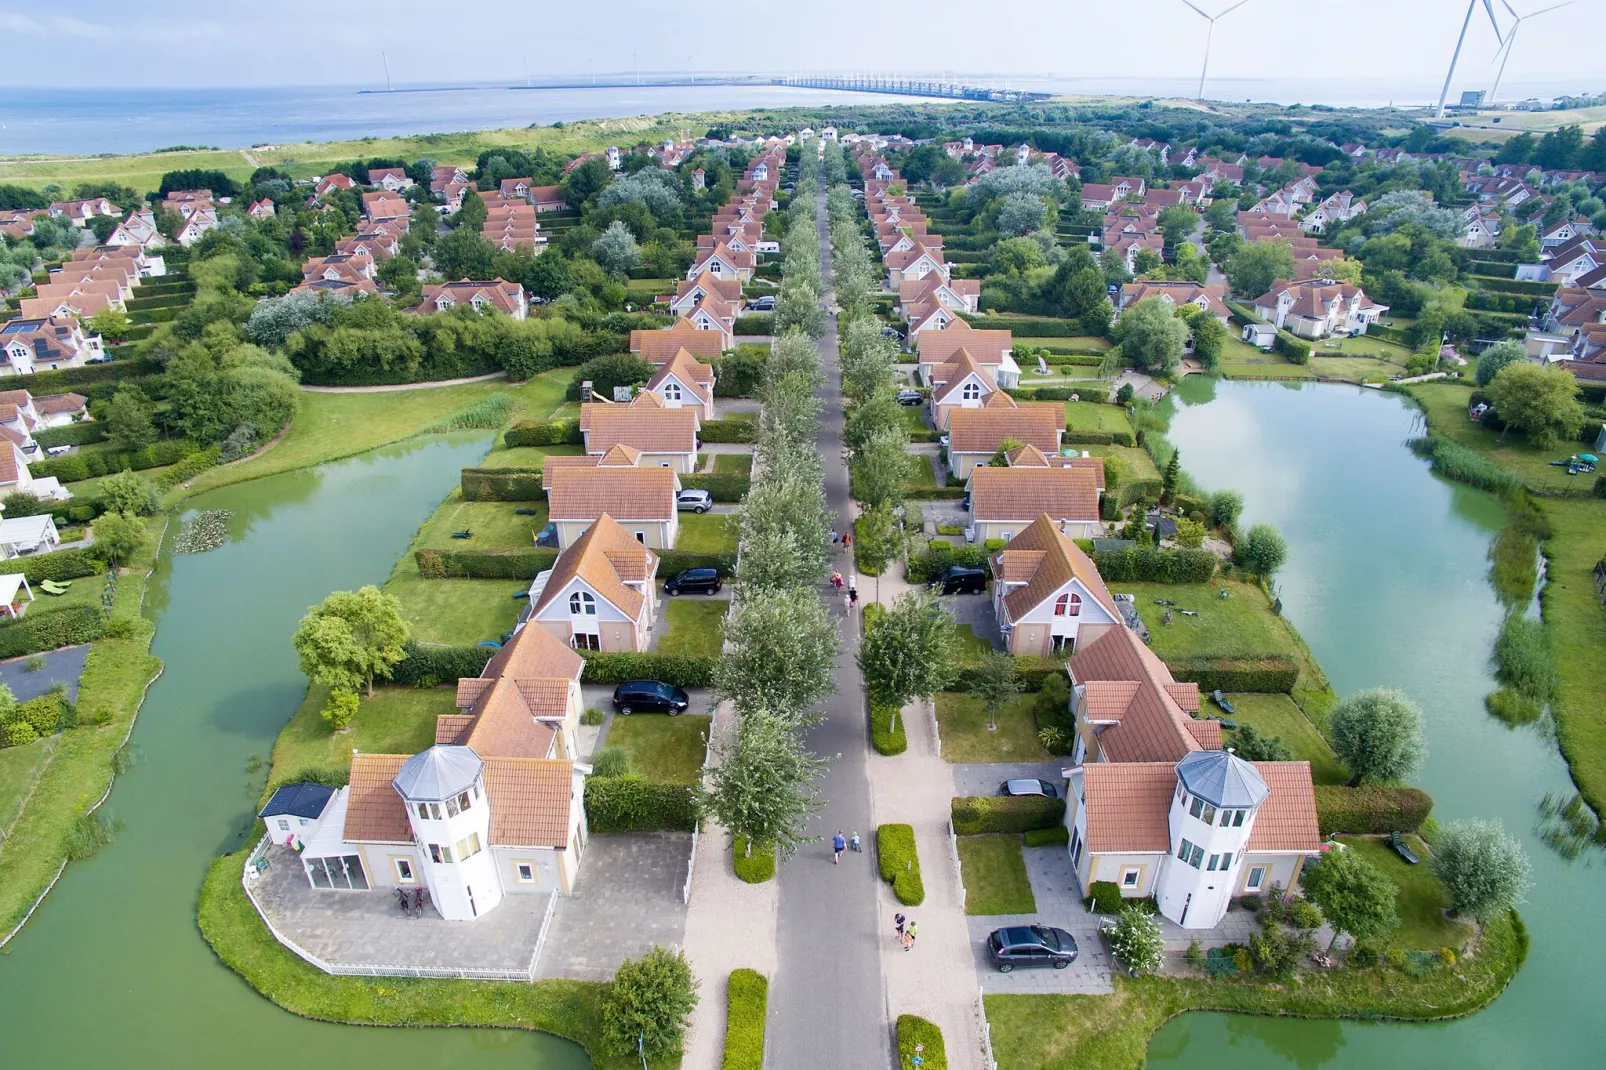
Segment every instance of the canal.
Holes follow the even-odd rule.
[[[1422,706],[1430,753],[1416,781],[1434,796],[1437,819],[1496,817],[1525,842],[1535,881],[1521,910],[1533,941],[1526,966],[1497,1003],[1471,1018],[1429,1025],[1281,1020],[1195,1012],[1173,1020],[1155,1035],[1149,1049],[1150,1066],[1319,1067],[1441,1066],[1482,1067],[1600,1065],[1600,998],[1606,970],[1606,898],[1591,854],[1569,863],[1541,841],[1539,805],[1547,793],[1572,794],[1564,762],[1543,725],[1511,729],[1486,713],[1481,700],[1493,687],[1488,656],[1503,613],[1486,579],[1488,545],[1503,522],[1503,511],[1490,496],[1437,478],[1404,444],[1421,430],[1416,411],[1401,397],[1349,386],[1224,382],[1189,376],[1174,403],[1169,438],[1181,449],[1183,467],[1205,489],[1236,488],[1246,496],[1244,524],[1273,523],[1287,538],[1290,559],[1276,582],[1286,610],[1341,696],[1372,686],[1399,687]]]
[[[158,626],[153,651],[166,662],[164,674],[151,689],[132,739],[137,762],[119,781],[107,806],[125,825],[117,839],[91,860],[73,865],[0,961],[0,1002],[6,1022],[0,1065],[12,1067],[282,1070],[286,1066],[420,1066],[576,1070],[588,1064],[583,1051],[566,1041],[520,1031],[362,1028],[314,1022],[280,1011],[217,960],[195,926],[199,884],[212,858],[245,844],[274,738],[301,701],[304,685],[289,638],[302,614],[331,590],[383,582],[421,524],[457,480],[460,469],[484,457],[489,436],[479,433],[421,439],[330,465],[243,483],[195,498],[188,508],[233,510],[231,541],[209,554],[162,556],[145,605]]]

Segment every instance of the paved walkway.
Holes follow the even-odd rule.
[[[602,981],[610,979],[625,958],[638,958],[656,945],[679,946],[684,938],[687,911],[682,896],[692,838],[689,833],[661,832],[620,835],[592,835],[587,844],[573,895],[558,898],[548,939],[538,962],[539,976]]]
[[[1098,930],[1099,918],[1084,908],[1067,850],[1063,846],[1024,849],[1027,871],[1036,905],[1035,913],[1023,915],[970,916],[968,920],[974,962],[981,986],[987,993],[1036,993],[1105,994],[1113,991],[1108,952]],[[1036,923],[1066,929],[1076,940],[1079,952],[1077,961],[1064,970],[1041,968],[1017,970],[1008,974],[1000,974],[991,963],[984,943],[992,930],[1010,925]]]
[[[771,987],[767,1066],[773,1070],[817,1070],[821,1067],[877,1067],[889,1064],[892,1056],[890,1019],[882,985],[879,945],[887,928],[878,909],[876,876],[860,855],[842,866],[833,866],[827,842],[809,846],[780,870],[777,941],[781,968]],[[859,632],[851,622],[845,629],[836,669],[837,692],[825,705],[823,721],[808,733],[807,744],[831,764],[817,784],[823,804],[808,832],[827,838],[838,829],[868,831],[872,826],[867,768],[867,728],[862,682],[853,659]],[[821,391],[825,405],[817,440],[824,462],[827,507],[844,520],[852,514],[843,455],[836,316],[829,312],[820,346],[825,383]],[[830,250],[823,184],[816,202],[823,278],[830,279]]]

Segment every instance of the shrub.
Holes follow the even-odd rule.
[[[882,879],[891,884],[895,895],[903,905],[917,906],[924,902],[924,891],[916,845],[912,826],[907,824],[883,824],[877,828],[877,851],[879,871]]]
[[[1409,778],[1421,762],[1425,749],[1419,708],[1402,693],[1391,689],[1375,688],[1356,693],[1339,703],[1328,715],[1328,723],[1334,749],[1358,780],[1385,783],[1401,782]]]
[[[752,969],[743,968],[731,971],[727,983],[727,1025],[721,1070],[763,1070],[764,1042],[767,1009],[767,979]]]
[[[583,712],[580,718],[580,725],[593,727],[602,725],[606,719],[606,712],[596,707],[588,707]]]
[[[913,584],[925,583],[948,566],[954,565],[987,569],[988,565],[985,551],[980,547],[972,545],[953,547],[939,540],[933,540],[928,550],[910,555],[906,571],[906,579]]]
[[[685,474],[680,476],[680,482],[683,489],[699,489],[708,491],[716,503],[733,503],[740,502],[750,490],[751,480],[748,476],[713,474]]]
[[[27,721],[12,721],[0,726],[0,746],[10,747],[23,746],[35,741],[39,738],[39,734]]]
[[[55,609],[37,609],[18,620],[0,625],[0,659],[17,657],[70,645],[90,642],[103,636],[107,620],[97,605],[79,604]]]
[[[1090,886],[1090,907],[1093,912],[1103,914],[1116,914],[1124,907],[1123,900],[1118,883],[1111,881],[1095,881]]]
[[[355,692],[349,691],[335,690],[330,693],[329,701],[321,713],[322,718],[327,721],[335,731],[342,731],[349,727],[356,716],[359,708],[359,697]]]
[[[649,653],[581,651],[585,663],[581,680],[588,684],[616,684],[633,679],[654,679],[683,687],[712,687],[714,670],[718,660],[714,657]]]
[[[1394,832],[1417,832],[1432,811],[1432,797],[1418,788],[1366,785],[1358,787],[1316,785],[1315,798],[1319,827],[1324,836],[1340,833],[1385,835]]]
[[[1311,345],[1283,331],[1278,331],[1276,336],[1274,345],[1275,351],[1287,358],[1290,363],[1297,365],[1308,365],[1311,353]]]
[[[512,501],[519,502],[544,500],[540,470],[527,468],[508,467],[504,468],[464,468],[459,478],[464,501]]]
[[[594,776],[605,777],[621,776],[633,772],[633,764],[630,752],[621,745],[606,745],[596,750],[591,756],[590,761]]]
[[[752,420],[741,420],[725,418],[705,421],[700,424],[699,437],[704,444],[721,443],[754,443],[757,439],[757,422]]]
[[[90,551],[83,549],[71,549],[18,559],[7,563],[7,568],[17,568],[31,585],[43,580],[67,580],[99,574],[104,567],[104,563],[91,555]]]
[[[896,1029],[899,1063],[900,1068],[914,1065],[912,1061],[918,1045],[923,1061],[920,1070],[948,1070],[944,1040],[940,1028],[928,1020],[912,1015],[900,1015],[896,1022]]]
[[[953,798],[951,805],[951,817],[955,833],[959,835],[990,833],[1023,833],[1036,829],[1050,828],[1063,822],[1065,807],[1064,800],[1039,797],[1009,797],[976,796]]]
[[[1144,906],[1134,904],[1124,907],[1120,912],[1116,927],[1109,940],[1111,952],[1127,964],[1130,970],[1142,973],[1149,973],[1158,970],[1163,960],[1164,945],[1159,922]]]
[[[747,837],[736,834],[732,841],[732,855],[733,869],[739,879],[751,884],[766,882],[774,877],[776,869],[776,861],[773,846],[765,844],[755,844],[749,854],[747,847]]]
[[[1295,899],[1287,905],[1286,917],[1288,922],[1295,927],[1301,929],[1313,929],[1319,927],[1323,921],[1323,916],[1319,908],[1307,899],[1301,897]]]
[[[638,960],[627,959],[618,969],[603,999],[600,1019],[604,1037],[610,1052],[622,1056],[634,1056],[639,1046],[646,1057],[678,1056],[682,1053],[686,1027],[697,1002],[695,978],[683,953],[656,946]]]
[[[1432,860],[1433,870],[1447,889],[1454,911],[1483,921],[1520,903],[1529,883],[1530,866],[1521,844],[1506,832],[1497,820],[1468,819],[1447,823],[1436,838]]]
[[[1207,583],[1214,576],[1218,562],[1216,555],[1201,549],[1161,549],[1153,547],[1135,547],[1117,551],[1096,551],[1092,556],[1101,576],[1108,582]]]
[[[532,548],[525,549],[491,549],[481,550],[420,549],[413,552],[420,576],[425,579],[464,578],[532,580],[539,572],[552,567],[558,556],[557,551]]]
[[[82,421],[56,427],[40,429],[33,432],[32,436],[36,443],[42,447],[49,447],[61,445],[86,445],[103,441],[106,437],[106,426],[104,421]]]
[[[589,827],[593,833],[617,833],[667,830],[691,832],[695,827],[701,811],[693,786],[652,781],[639,774],[631,773],[612,777],[590,777],[586,779],[584,801]]]
[[[1069,841],[1069,830],[1063,826],[1057,826],[1052,828],[1030,830],[1024,833],[1024,847],[1030,847],[1067,846]]]
[[[1258,658],[1248,657],[1214,657],[1208,655],[1170,658],[1165,662],[1176,680],[1197,683],[1201,691],[1221,690],[1230,692],[1291,693],[1298,679],[1298,666],[1290,656],[1277,654]]]
[[[584,441],[577,421],[558,421],[548,422],[520,421],[503,433],[504,443],[510,447],[536,447],[563,444],[580,444]]]
[[[390,679],[394,684],[417,687],[429,687],[454,683],[457,679],[478,677],[495,652],[491,647],[425,645],[409,641],[403,660],[392,668]]]
[[[889,756],[904,753],[908,746],[906,726],[898,708],[870,705],[869,710],[870,731],[872,744],[878,753]]]

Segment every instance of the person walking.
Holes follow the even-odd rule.
[[[839,864],[841,855],[846,847],[846,840],[842,830],[838,830],[833,839],[833,864]]]
[[[413,908],[415,916],[422,917],[422,913],[424,901],[424,891],[421,887],[415,889],[413,893]]]
[[[844,617],[851,616],[852,608],[852,603],[850,594],[845,591],[842,598],[844,613]]]
[[[850,581],[848,588],[848,596],[850,601],[850,605],[856,607],[858,599],[858,593],[856,587]]]
[[[915,944],[917,933],[917,924],[911,919],[907,926],[905,934],[905,951],[911,950]]]
[[[862,853],[862,847],[859,833],[855,830],[851,835],[849,843],[851,850],[856,853]]]
[[[902,912],[895,913],[894,919],[896,936],[901,944],[904,938],[905,929],[907,918]]]
[[[833,529],[831,533],[831,540],[834,554],[840,547],[841,541],[841,535]]]
[[[835,591],[840,591],[845,583],[840,572],[834,571],[830,578],[830,582]]]
[[[852,540],[852,532],[850,530],[843,533],[842,538],[843,549],[846,551],[851,550]]]

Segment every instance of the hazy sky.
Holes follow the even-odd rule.
[[[804,5],[744,4],[712,8],[662,0],[605,0],[601,3],[461,4],[407,0],[250,4],[235,18],[219,12],[233,4],[53,0],[0,12],[0,39],[7,43],[0,83],[21,86],[382,84],[381,50],[387,51],[396,83],[518,81],[527,56],[534,77],[632,70],[637,52],[644,71],[729,70],[771,73],[860,70],[1070,77],[1197,77],[1207,24],[1178,0],[924,0],[920,3],[814,0]],[[1320,4],[1302,0],[1250,0],[1219,23],[1211,60],[1212,77],[1438,86],[1467,6],[1464,0],[1356,0]],[[1606,0],[1582,0],[1524,25],[1505,76],[1508,83],[1538,82],[1577,91],[1606,89]],[[1454,88],[1485,88],[1493,78],[1496,41],[1479,3]],[[1509,0],[1520,13],[1541,10],[1554,0]],[[1223,11],[1233,0],[1194,0],[1208,12]],[[1511,16],[1494,0],[1504,29]]]

